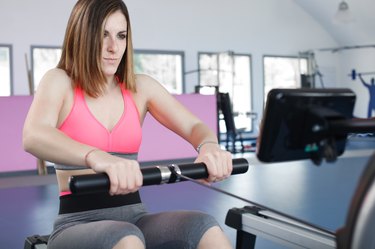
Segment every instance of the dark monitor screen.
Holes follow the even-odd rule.
[[[350,89],[336,89],[274,89],[269,92],[264,112],[257,144],[257,156],[260,161],[267,162],[277,162],[306,159],[316,160],[316,164],[320,164],[319,160],[330,154],[328,149],[333,149],[337,152],[336,155],[341,155],[345,150],[347,134],[336,134],[332,135],[331,131],[327,130],[327,121],[338,119],[351,119],[355,102],[355,95]]]

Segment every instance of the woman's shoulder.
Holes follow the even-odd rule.
[[[70,92],[72,88],[71,79],[65,71],[61,69],[55,68],[47,71],[42,78],[38,86],[37,91],[55,95],[65,95],[69,90]]]
[[[142,84],[142,85],[144,84],[156,82],[156,80],[152,77],[150,75],[144,74],[136,74],[135,76],[135,80],[137,85]]]
[[[158,93],[156,92],[161,91],[165,88],[154,78],[146,74],[137,74],[135,77],[137,92],[146,93]]]
[[[43,77],[43,78],[47,77],[48,78],[54,78],[56,80],[69,83],[71,82],[71,78],[68,75],[65,70],[57,68],[53,68],[53,69],[48,70]]]

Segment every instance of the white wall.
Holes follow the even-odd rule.
[[[17,95],[24,95],[29,93],[28,86],[25,56],[26,52],[30,61],[30,45],[40,45],[61,46],[66,24],[72,7],[76,1],[72,0],[65,0],[61,1],[57,0],[35,0],[31,1],[17,0],[8,1],[6,0],[0,0],[0,43],[13,44],[13,92]]]
[[[310,16],[291,0],[234,0],[228,1],[220,0],[194,0],[186,1],[164,0],[126,0],[132,20],[135,49],[185,50],[185,70],[192,70],[197,68],[197,55],[198,51],[219,52],[231,50],[237,53],[250,53],[253,59],[252,77],[253,83],[254,111],[261,113],[263,106],[263,75],[262,58],[264,54],[270,55],[298,55],[299,51],[322,47],[333,47],[337,45],[333,38]],[[31,1],[17,0],[8,1],[0,0],[0,43],[8,43],[13,44],[14,67],[14,93],[20,95],[28,93],[27,79],[24,55],[30,54],[30,45],[47,45],[60,46],[62,42],[66,23],[75,0],[35,0]],[[332,59],[319,60],[321,68],[325,68],[331,74],[330,78],[337,79],[336,60]],[[191,92],[197,83],[197,75],[186,76],[187,91]],[[331,82],[334,87],[336,82]]]

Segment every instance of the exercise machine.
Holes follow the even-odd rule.
[[[260,161],[269,163],[310,159],[315,165],[320,165],[322,161],[333,162],[344,153],[348,134],[367,132],[375,132],[375,120],[354,119],[352,115],[356,98],[354,93],[348,89],[273,89],[269,94],[261,126],[257,149],[257,156]],[[243,200],[252,205],[239,208],[233,208],[228,211],[225,223],[229,226],[237,230],[236,249],[254,248],[257,235],[294,248],[340,248],[344,249],[375,248],[375,237],[371,235],[375,228],[375,154],[370,160],[360,180],[352,200],[345,225],[336,231],[331,231],[316,225],[242,198],[211,186],[210,189],[217,190],[229,196]],[[204,167],[188,166],[189,170],[184,170],[182,165],[178,166],[170,165],[165,167],[156,167],[147,173],[143,171],[145,186],[147,181],[145,175],[149,174],[157,176],[151,182],[156,184],[177,182],[183,180],[196,179],[208,177]],[[82,183],[78,176],[71,179],[71,191],[76,194],[94,191],[108,191],[109,185],[108,176],[101,174],[86,176],[81,176],[87,179]],[[189,178],[189,171],[199,169],[200,172]],[[241,159],[246,166],[242,173],[246,172],[248,166],[247,160]],[[234,161],[234,175],[236,172],[236,162]],[[28,247],[24,247],[42,249],[37,247]]]
[[[322,161],[333,162],[344,152],[345,148],[347,135],[351,133],[375,132],[375,121],[354,119],[352,115],[355,101],[355,94],[350,89],[272,89],[268,96],[257,148],[257,156],[259,160],[268,163],[311,159],[316,165],[320,165]],[[375,238],[372,234],[375,228],[375,153],[369,161],[363,173],[351,202],[345,225],[336,231],[331,231],[267,207],[256,204],[239,208],[234,208],[228,211],[225,223],[229,226],[237,230],[236,249],[254,248],[257,235],[292,248],[314,248],[318,249],[329,248],[357,249],[362,248],[375,248]]]
[[[292,217],[274,212],[266,208],[261,208],[257,206],[247,206],[240,208],[233,208],[228,211],[225,222],[228,226],[237,230],[236,249],[245,249],[255,248],[255,245],[257,236],[286,246],[289,248],[304,248],[327,249],[340,248],[342,249],[375,248],[375,239],[372,233],[375,231],[375,153],[369,161],[360,179],[350,204],[350,208],[346,220],[345,225],[335,231],[330,231],[326,229],[319,227],[315,224],[310,224]]]
[[[142,167],[141,170],[143,177],[143,186],[177,183],[182,181],[208,178],[208,172],[204,163],[185,163],[183,164],[174,164],[155,166]],[[109,191],[110,182],[108,176],[104,173],[97,174],[92,174],[73,176],[70,178],[69,185],[72,194],[81,195],[92,193]],[[25,240],[24,249],[46,249],[48,241],[49,235],[39,236],[41,235],[34,235],[26,238]],[[249,165],[247,160],[243,158],[232,159],[233,167],[232,175],[247,173]]]

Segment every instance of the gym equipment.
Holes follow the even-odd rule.
[[[260,160],[266,162],[277,162],[306,159],[310,159],[316,164],[320,164],[322,159],[326,158],[328,162],[332,162],[345,151],[346,134],[353,132],[375,131],[375,120],[360,120],[352,119],[352,112],[355,100],[355,94],[350,89],[274,89],[268,94],[264,117],[259,136],[260,140],[257,155]],[[241,208],[234,208],[228,211],[225,224],[237,230],[236,249],[247,249],[255,247],[256,236],[260,236],[273,241],[295,248],[341,248],[345,249],[370,248],[375,248],[375,238],[372,234],[375,228],[375,152],[362,175],[352,200],[344,227],[335,232],[268,208],[260,206],[249,201],[252,205]]]
[[[355,102],[355,95],[350,89],[273,89],[269,94],[261,127],[257,155],[260,160],[266,162],[279,162],[306,159],[310,159],[317,165],[325,158],[328,162],[332,162],[345,151],[347,134],[366,131],[375,132],[375,120],[353,120],[352,113]],[[205,186],[241,200],[253,205],[249,207],[229,209],[225,223],[237,230],[237,249],[254,248],[257,235],[296,248],[341,248],[345,249],[368,248],[375,248],[375,238],[372,234],[375,228],[375,154],[368,164],[353,197],[345,226],[337,231],[331,231],[275,210],[250,201],[211,186]],[[156,184],[177,182],[190,179],[182,174],[196,168],[191,167],[186,171],[180,168],[184,167],[171,165],[166,167],[160,167],[151,173],[156,175],[157,180],[149,180]],[[89,192],[95,190],[108,191],[108,180],[99,175],[100,181],[95,177],[83,183],[75,177],[70,181],[74,186],[71,191],[78,193],[81,186]],[[98,182],[102,186],[100,190],[91,183]],[[243,159],[243,163],[247,165],[247,160]],[[194,172],[193,177],[199,178]],[[199,183],[192,178],[191,181]]]
[[[207,169],[204,163],[187,163],[183,164],[174,164],[158,166],[152,166],[141,168],[141,171],[143,175],[143,186],[175,183],[191,179],[202,179],[208,177]],[[110,184],[108,176],[104,173],[92,174],[73,176],[70,179],[69,185],[70,189],[73,194],[84,194],[98,192],[109,191],[109,186]],[[25,240],[24,249],[46,249],[49,235],[42,236],[38,235],[34,235],[26,238]],[[237,158],[232,160],[233,168],[232,175],[237,174],[242,174],[247,172],[249,167],[248,161],[244,158]]]
[[[375,239],[373,235],[373,232],[375,228],[375,177],[375,152],[368,163],[366,168],[363,172],[351,203],[345,226],[337,231],[337,243],[339,247],[344,249],[353,248],[375,248]]]
[[[350,76],[352,80],[356,80],[358,75],[375,75],[375,72],[358,72],[354,69],[352,69],[351,74],[348,74],[349,78]]]
[[[354,119],[352,115],[356,97],[354,93],[349,89],[327,89],[274,89],[270,91],[267,100],[265,111],[260,130],[257,154],[258,159],[264,162],[279,162],[306,159],[310,159],[318,166],[324,158],[331,163],[344,152],[348,133],[375,132],[375,120]]]
[[[49,235],[42,236],[38,235],[34,235],[26,238],[24,245],[24,249],[45,249],[47,248],[47,244],[49,237]]]
[[[228,211],[225,222],[229,226],[237,230],[237,234],[236,249],[246,249],[255,248],[256,236],[260,236],[291,248],[331,249],[335,248],[344,249],[375,248],[375,237],[372,235],[375,228],[375,152],[367,165],[360,179],[354,195],[353,195],[350,206],[345,225],[336,231],[330,231],[317,226],[313,224],[309,224],[305,222],[279,214],[269,210],[255,206],[246,206],[242,208],[233,208]]]
[[[240,143],[240,150],[243,154],[245,150],[242,133],[246,130],[244,129],[238,129],[236,126],[234,118],[232,105],[230,99],[229,93],[226,93],[218,92],[218,105],[224,118],[225,125],[226,129],[226,148],[227,150],[233,152],[231,153],[236,153],[237,152],[236,147],[236,142],[239,141]],[[229,142],[231,142],[231,150],[229,150]]]

